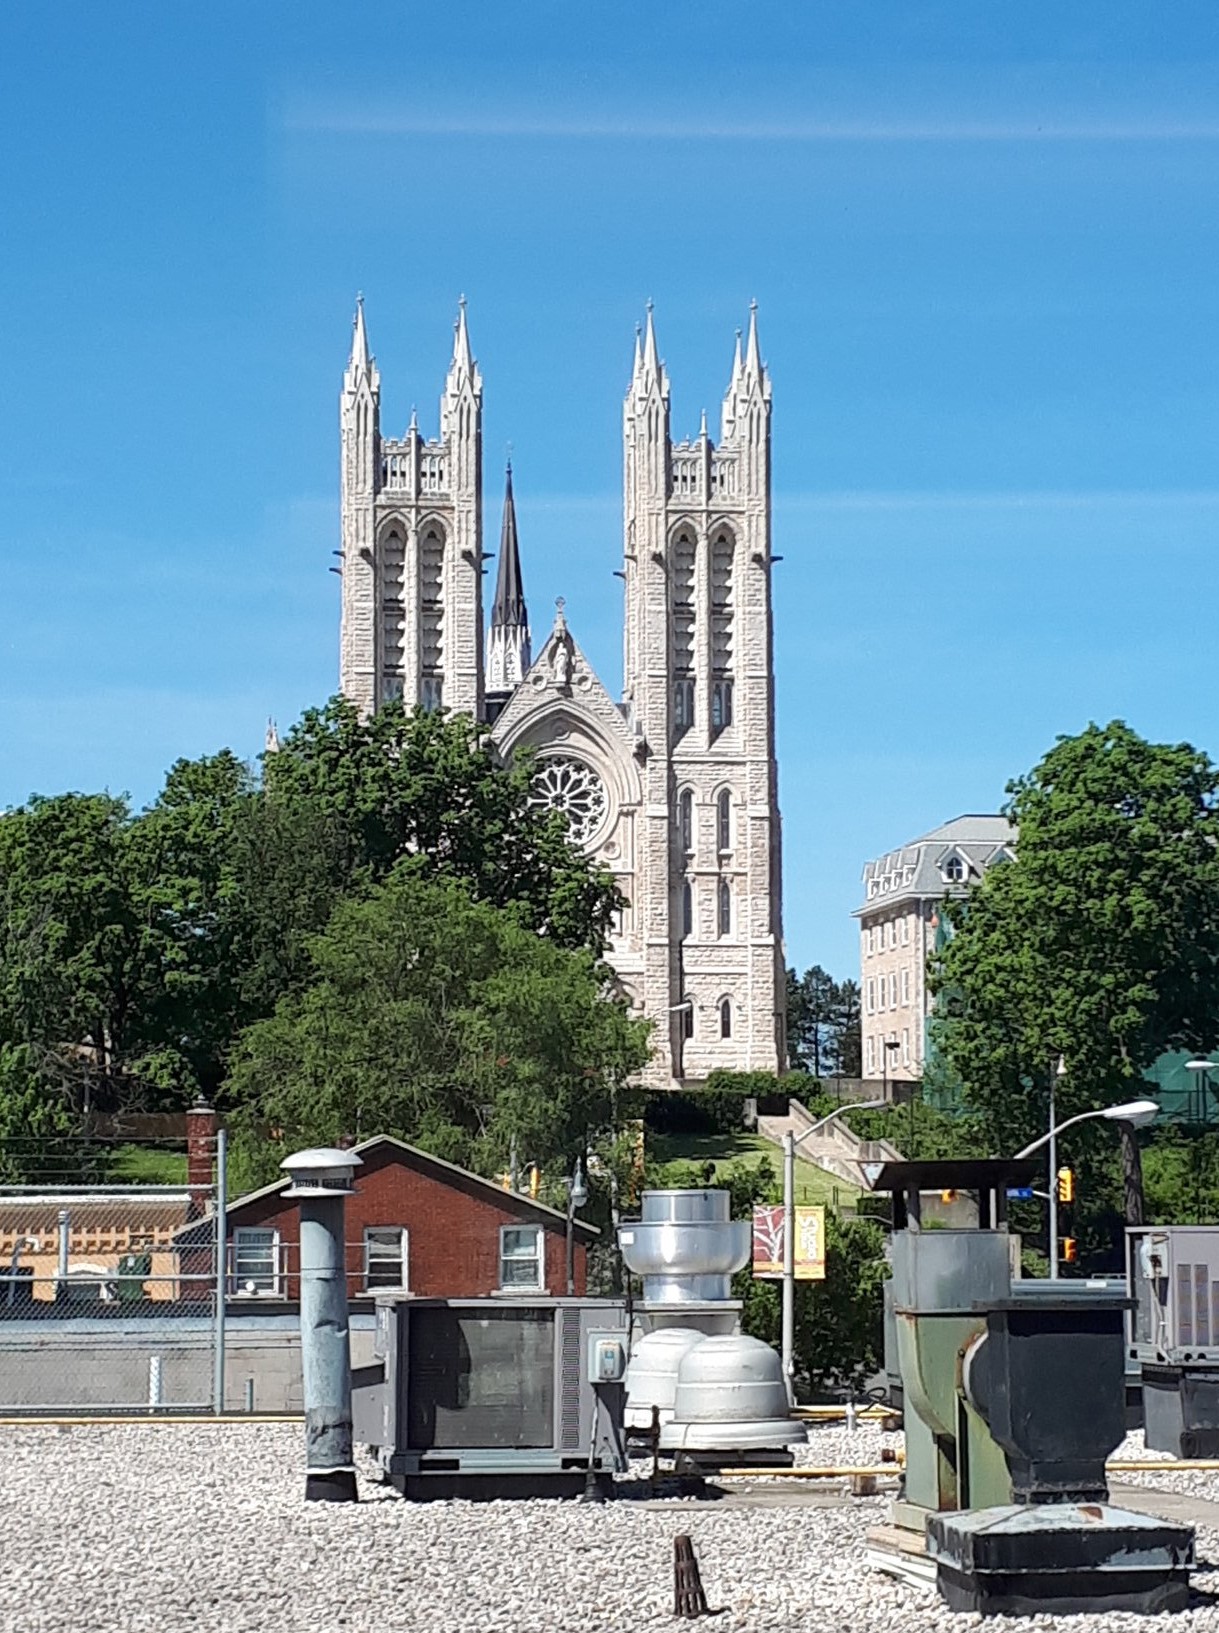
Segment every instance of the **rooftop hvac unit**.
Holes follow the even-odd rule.
[[[627,1467],[622,1425],[628,1328],[624,1301],[591,1298],[511,1297],[471,1299],[414,1298],[408,1294],[386,1293],[377,1297],[376,1363],[353,1374],[354,1439],[373,1448],[386,1479],[410,1498],[579,1495],[590,1481],[600,1486]]]
[[[1135,1305],[1130,1317],[1128,1358],[1141,1364],[1146,1446],[1188,1458],[1219,1456],[1219,1226],[1136,1227],[1127,1232],[1130,1291]]]

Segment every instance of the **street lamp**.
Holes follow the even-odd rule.
[[[1015,1155],[1017,1160],[1030,1156],[1045,1145],[1049,1144],[1049,1217],[1050,1279],[1058,1279],[1058,1205],[1057,1182],[1057,1136],[1066,1130],[1086,1120],[1097,1119],[1127,1122],[1134,1127],[1146,1126],[1158,1116],[1159,1106],[1155,1101],[1144,1099],[1079,1113],[1058,1124],[1054,1122],[1054,1090],[1051,1084],[1051,1128]],[[1065,1066],[1060,1057],[1055,1076],[1065,1076]]]
[[[569,1297],[575,1294],[574,1257],[574,1223],[576,1211],[584,1206],[588,1199],[588,1191],[581,1160],[577,1157],[573,1174],[565,1180],[567,1191],[566,1230],[566,1290]]]
[[[1206,1058],[1194,1058],[1185,1063],[1186,1070],[1193,1074],[1195,1087],[1192,1097],[1196,1114],[1195,1121],[1198,1128],[1205,1134],[1209,1126],[1208,1105],[1208,1094],[1211,1088],[1208,1074],[1215,1067],[1215,1063]],[[1202,1222],[1202,1203],[1204,1154],[1196,1133],[1192,1151],[1192,1162],[1195,1184],[1195,1203],[1198,1222]]]
[[[782,1315],[781,1338],[782,1368],[790,1399],[794,1400],[793,1380],[795,1251],[794,1246],[794,1184],[796,1147],[848,1111],[877,1109],[887,1104],[883,1099],[841,1105],[814,1123],[797,1137],[789,1128],[783,1137],[783,1184],[784,1250],[782,1288]]]

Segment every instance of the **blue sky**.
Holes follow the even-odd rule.
[[[620,685],[620,415],[636,321],[650,296],[673,385],[673,433],[688,436],[723,396],[735,330],[755,296],[773,380],[779,742],[789,957],[848,974],[858,961],[852,920],[863,861],[963,810],[989,810],[1059,734],[1119,715],[1153,738],[1190,739],[1219,756],[1219,697],[1212,660],[1219,508],[1219,8],[1207,4],[1051,3],[592,4],[133,4],[5,7],[0,52],[0,806],[39,791],[108,786],[148,801],[171,760],[228,746],[256,754],[268,714],[284,725],[337,684],[337,392],[358,288],[383,374],[383,426],[400,432],[414,403],[431,430],[461,291],[485,380],[489,530],[498,526],[502,455],[511,442],[530,611],[542,631],[561,592],[576,634],[613,691]]]

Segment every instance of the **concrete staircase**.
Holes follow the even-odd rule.
[[[837,1178],[857,1188],[865,1188],[861,1164],[904,1160],[901,1151],[888,1140],[865,1141],[853,1134],[842,1119],[838,1119],[805,1140],[797,1149],[797,1156],[831,1173]],[[790,1099],[786,1116],[758,1117],[757,1132],[780,1147],[789,1130],[798,1140],[817,1120],[800,1101]]]

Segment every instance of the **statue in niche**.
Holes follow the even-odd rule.
[[[554,658],[554,673],[557,685],[565,689],[569,687],[572,679],[572,658],[571,653],[565,641],[560,641],[556,646]]]

